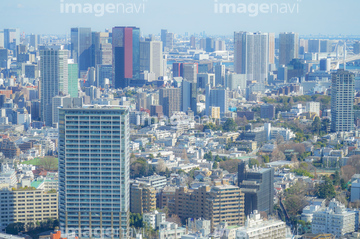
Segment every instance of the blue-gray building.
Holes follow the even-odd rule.
[[[80,238],[94,237],[95,230],[103,230],[105,234],[100,237],[128,238],[129,228],[129,112],[127,108],[116,106],[85,106],[81,108],[67,108],[59,109],[59,218],[61,230],[65,232],[70,230],[75,232]],[[109,236],[109,231],[114,234]]]

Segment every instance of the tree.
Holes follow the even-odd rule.
[[[219,162],[223,161],[221,157],[218,155],[217,154],[214,160],[215,162]]]
[[[324,178],[325,182],[321,184],[318,184],[316,188],[317,191],[316,194],[319,198],[327,199],[331,199],[335,197],[336,195],[335,189],[333,184],[330,178],[326,176],[324,176]]]
[[[44,169],[49,171],[53,170],[57,170],[58,168],[58,159],[53,157],[44,157],[39,159],[39,165],[43,167]]]
[[[130,218],[129,223],[130,221],[130,227],[140,228],[143,227],[143,219],[141,214],[137,213],[130,213]]]
[[[172,222],[178,224],[180,226],[182,226],[181,220],[179,216],[175,214],[172,214],[170,218],[167,219],[168,222]]]
[[[213,169],[218,169],[218,162],[214,162],[213,165]]]
[[[268,155],[264,155],[262,156],[264,163],[269,163],[270,161],[270,157]]]
[[[354,155],[350,156],[350,157],[347,162],[347,165],[349,165],[355,168],[356,169],[356,173],[360,173],[360,155]]]
[[[219,163],[219,167],[224,170],[228,171],[230,173],[236,173],[238,170],[238,164],[242,161],[238,159],[230,159],[232,160],[223,161]]]
[[[351,178],[355,173],[356,175],[356,168],[350,165],[344,165],[346,166],[341,167],[340,174],[341,172],[341,178],[347,183]]]
[[[321,131],[325,132],[326,134],[329,133],[330,127],[330,120],[328,118],[324,118],[323,120],[322,118],[321,125]]]
[[[166,165],[163,159],[159,159],[157,163],[156,170],[158,173],[163,172],[165,172],[167,167],[166,166]]]
[[[319,135],[320,133],[321,128],[321,124],[322,124],[320,119],[319,117],[315,117],[315,118],[312,124],[312,131]]]
[[[211,150],[209,153],[205,153],[204,155],[204,159],[206,159],[208,161],[212,161],[213,160],[213,156]]]
[[[340,185],[340,176],[339,171],[336,171],[334,175],[333,176],[333,184],[337,186]]]
[[[252,159],[249,160],[249,168],[252,168],[254,166],[260,166],[260,165],[257,159],[250,158]]]
[[[236,123],[233,118],[228,118],[224,124],[223,125],[223,130],[226,131],[237,131],[237,127],[238,127]]]
[[[12,223],[7,226],[5,232],[6,230],[6,233],[10,234],[17,235],[21,232],[25,231],[25,223],[18,222],[16,223]]]

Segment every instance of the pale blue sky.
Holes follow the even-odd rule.
[[[143,34],[157,34],[163,28],[175,33],[189,32],[189,34],[205,31],[209,35],[232,35],[234,31],[253,31],[274,32],[293,31],[298,32],[302,35],[315,34],[329,34],[360,35],[359,30],[360,15],[358,11],[360,4],[360,0],[229,0],[216,0],[220,3],[233,3],[237,4],[264,3],[286,3],[292,8],[295,4],[299,4],[299,13],[276,14],[262,13],[255,17],[251,17],[244,13],[226,14],[214,14],[214,0],[83,0],[62,0],[66,3],[89,3],[93,4],[98,3],[126,3],[145,4],[145,13],[135,14],[107,13],[102,17],[96,17],[92,14],[60,14],[60,0],[0,0],[1,28],[19,28],[27,33],[62,34],[69,33],[71,27],[81,26],[91,27],[95,32],[116,26],[128,25],[140,27]]]

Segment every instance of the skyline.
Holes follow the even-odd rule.
[[[345,3],[333,0],[328,1],[320,0],[315,2],[308,0],[273,0],[269,2],[262,0],[245,0],[241,1],[235,0],[201,0],[195,1],[185,0],[181,1],[149,0],[135,0],[131,1],[121,0],[58,0],[54,1],[36,0],[30,2],[23,0],[16,0],[11,2],[4,3],[0,12],[5,19],[12,19],[4,24],[2,28],[19,28],[21,32],[39,34],[70,34],[70,27],[90,27],[95,31],[101,31],[117,26],[135,26],[141,29],[142,34],[159,34],[161,29],[167,29],[171,32],[182,34],[186,32],[190,34],[204,32],[209,35],[232,35],[234,31],[267,32],[297,32],[301,35],[357,35],[353,32],[352,21],[360,20],[360,16],[356,14],[356,6],[360,6],[360,2],[355,0],[349,0]],[[100,17],[95,16],[95,9],[101,10],[101,5],[131,4],[137,7],[143,6],[143,8],[136,8],[142,13],[110,13],[105,11],[104,15]],[[80,4],[94,7],[92,13],[79,13],[78,9],[73,13],[60,13],[65,4]],[[259,8],[263,4],[269,5],[274,4],[281,8],[286,3],[288,13],[262,13]],[[235,4],[238,9],[242,8],[247,13],[219,13],[219,4]],[[254,13],[257,4],[258,16],[251,16],[250,10]]]

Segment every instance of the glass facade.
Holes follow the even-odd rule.
[[[68,64],[68,92],[70,95],[70,97],[74,97],[74,98],[78,97],[78,65],[76,64]]]
[[[95,107],[91,106],[87,108],[59,109],[59,116],[59,214],[61,231],[75,231],[81,238],[92,237],[98,237],[94,232],[99,230],[107,233],[99,237],[127,238],[129,214],[129,109],[112,106]]]
[[[71,53],[73,60],[74,58],[75,63],[77,63],[79,68],[79,72],[83,71],[87,71],[88,69],[91,65],[91,53],[92,39],[92,35],[91,28],[72,28],[71,31]]]

